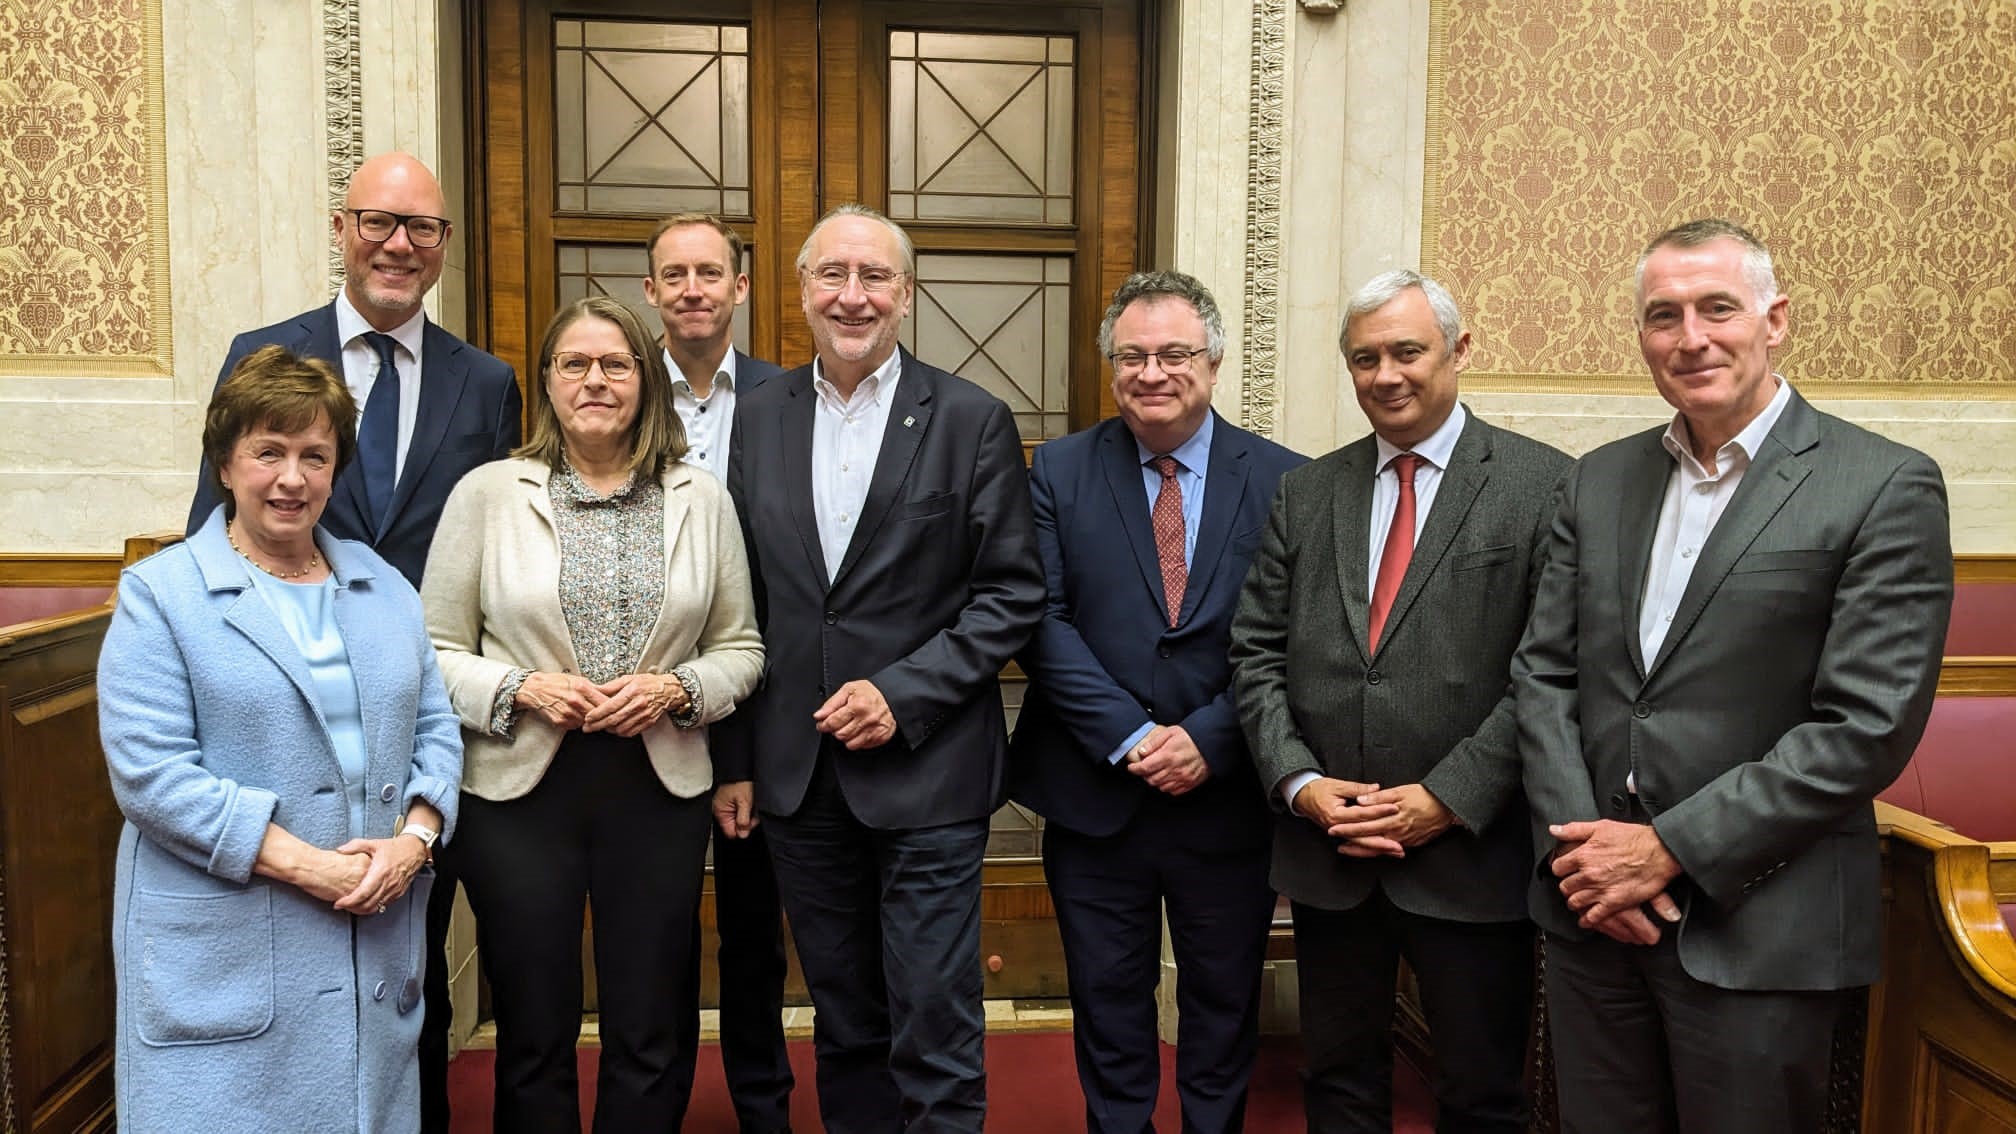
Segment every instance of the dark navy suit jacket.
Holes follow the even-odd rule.
[[[865,503],[836,577],[828,580],[812,502],[814,402],[811,365],[792,370],[737,398],[728,482],[742,524],[767,659],[764,684],[709,734],[718,782],[753,780],[760,811],[794,815],[803,801],[823,743],[811,714],[840,684],[869,679],[885,697],[897,723],[897,736],[878,748],[839,756],[834,766],[848,806],[864,825],[879,829],[918,828],[984,818],[1001,804],[1006,740],[998,673],[1023,644],[1041,609],[1042,597],[1021,447],[1010,408],[982,388],[902,353],[902,369]]]
[[[417,588],[441,513],[451,489],[471,468],[507,456],[521,440],[521,396],[510,365],[466,343],[429,321],[424,330],[420,404],[404,467],[383,527],[374,531],[368,523],[361,469],[355,460],[339,475],[320,523],[331,535],[367,543]],[[323,359],[343,374],[334,303],[235,337],[217,379],[220,386],[246,355],[266,345],[280,345],[298,355]],[[220,502],[207,459],[203,464],[186,526],[190,535],[200,528]]]
[[[1270,820],[1232,698],[1228,650],[1232,615],[1280,477],[1305,458],[1219,418],[1214,422],[1199,529],[1178,624],[1168,627],[1159,565],[1136,441],[1124,422],[1116,418],[1037,448],[1031,468],[1032,499],[1047,583],[1046,614],[1020,660],[1031,681],[1010,748],[1010,796],[1056,823],[1083,834],[1102,836],[1120,832],[1154,788],[1106,758],[1145,721],[1185,727],[1212,771],[1208,780],[1178,803],[1200,814],[1196,837],[1220,845],[1265,845]]]

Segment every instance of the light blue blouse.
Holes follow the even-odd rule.
[[[254,585],[298,647],[310,671],[313,687],[343,774],[351,818],[351,837],[363,837],[367,754],[361,714],[361,703],[346,647],[333,614],[334,577],[316,583],[292,584],[253,570]]]

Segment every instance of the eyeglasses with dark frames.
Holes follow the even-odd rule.
[[[398,228],[404,226],[410,243],[417,248],[432,248],[440,245],[451,230],[451,222],[445,218],[423,215],[409,215],[370,209],[345,209],[344,212],[355,217],[357,234],[363,239],[373,243],[382,243],[389,239]]]
[[[1135,376],[1145,371],[1149,359],[1156,360],[1162,372],[1173,376],[1187,373],[1191,369],[1193,358],[1208,353],[1208,347],[1190,350],[1170,349],[1152,353],[1132,352],[1117,352],[1108,356],[1116,373],[1121,376]]]

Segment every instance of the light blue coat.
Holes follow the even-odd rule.
[[[115,796],[126,818],[118,852],[112,936],[118,985],[116,1073],[120,1129],[135,1134],[417,1131],[419,1124],[416,1046],[420,1028],[425,910],[431,869],[383,915],[351,917],[291,886],[251,874],[269,820],[317,847],[334,848],[349,839],[350,811],[333,742],[316,705],[310,673],[291,637],[251,584],[250,567],[227,543],[220,508],[195,536],[124,571],[98,670],[101,735]],[[458,723],[447,699],[415,591],[371,549],[316,531],[317,543],[337,582],[333,607],[359,688],[368,753],[365,836],[388,837],[410,800],[425,799],[442,813],[452,835],[462,760]]]

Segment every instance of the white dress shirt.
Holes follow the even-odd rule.
[[[1641,657],[1649,669],[1669,631],[1702,550],[1738,488],[1752,460],[1789,401],[1791,388],[1780,376],[1773,375],[1779,386],[1772,400],[1745,428],[1716,451],[1716,473],[1710,474],[1693,455],[1686,420],[1677,413],[1660,440],[1675,462],[1663,499],[1647,571],[1639,619]],[[1636,795],[1635,771],[1627,774],[1627,790]]]
[[[1790,385],[1778,377],[1778,391],[1762,412],[1716,452],[1716,473],[1710,474],[1692,454],[1686,420],[1676,413],[1661,442],[1676,461],[1665,491],[1648,566],[1639,620],[1642,659],[1649,668],[1663,643],[1702,550],[1764,440],[1790,400]]]
[[[1398,506],[1400,491],[1398,473],[1393,467],[1394,458],[1409,452],[1422,459],[1415,468],[1414,485],[1416,502],[1414,538],[1417,544],[1431,511],[1442,478],[1467,420],[1467,412],[1459,402],[1435,432],[1411,449],[1403,450],[1375,434],[1377,457],[1369,511],[1367,591],[1368,604],[1376,587],[1380,561]],[[1292,808],[1294,797],[1308,784],[1322,777],[1320,773],[1305,771],[1285,778],[1280,789],[1284,802]]]
[[[1422,459],[1415,469],[1414,488],[1416,501],[1414,538],[1417,543],[1429,516],[1439,485],[1467,419],[1465,408],[1459,403],[1454,406],[1445,422],[1430,436],[1409,450],[1401,450],[1382,437],[1374,435],[1378,457],[1370,506],[1368,549],[1367,594],[1368,603],[1376,587],[1380,563],[1400,497],[1398,472],[1392,467],[1394,458],[1409,452]]]
[[[814,359],[813,386],[816,396],[812,451],[813,505],[829,584],[836,575],[850,541],[868,492],[901,371],[901,352],[893,351],[887,360],[857,385],[850,399],[824,378],[821,361]]]
[[[402,325],[386,333],[395,340],[394,364],[400,378],[394,484],[402,476],[416,423],[420,399],[421,355],[426,320],[424,312],[418,312]],[[346,291],[339,291],[334,304],[344,380],[356,399],[360,417],[377,378],[380,362],[378,354],[362,336],[376,329],[353,306]]]
[[[685,428],[688,450],[684,459],[689,464],[703,468],[725,483],[727,469],[732,420],[735,406],[737,365],[736,353],[731,346],[717,368],[707,398],[697,398],[691,385],[667,351],[661,351],[672,382],[675,407]]]

